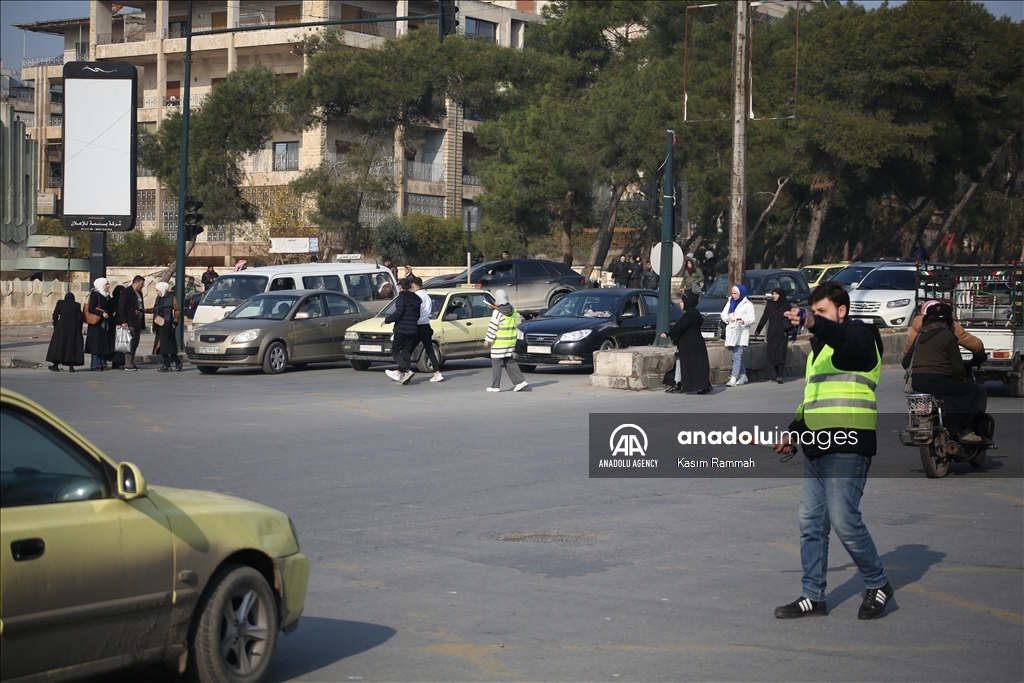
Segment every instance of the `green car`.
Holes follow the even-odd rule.
[[[0,597],[0,679],[61,680],[91,676],[151,662],[189,673],[203,683],[230,680],[239,683],[257,683],[267,676],[279,631],[293,632],[303,611],[309,571],[309,558],[300,552],[294,525],[285,513],[248,501],[210,492],[149,486],[136,465],[115,462],[51,413],[17,393],[0,388]]]
[[[489,291],[470,287],[452,289],[424,290],[430,297],[432,305],[431,324],[436,355],[441,366],[449,359],[488,358],[490,353],[483,343],[495,301]],[[397,302],[393,301],[375,317],[351,326],[345,334],[344,353],[354,369],[362,371],[368,369],[373,362],[393,363],[391,352],[392,324],[382,325],[382,321],[394,310]],[[412,362],[420,372],[433,372],[432,367],[420,344],[412,353]]]

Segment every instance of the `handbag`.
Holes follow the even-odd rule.
[[[920,338],[920,332],[918,336],[915,340],[911,353],[911,358],[909,366],[905,371],[902,388],[903,392],[907,394],[915,393],[912,387],[912,374],[914,358],[916,351],[916,347]]]
[[[131,353],[132,334],[129,328],[116,327],[115,344],[115,352],[122,353]]]
[[[88,302],[83,304],[83,313],[84,319],[87,324],[94,325],[100,324],[103,320],[102,316],[94,314],[89,310]]]

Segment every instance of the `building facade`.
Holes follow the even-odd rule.
[[[153,133],[169,113],[182,106],[187,2],[180,0],[158,0],[116,4],[103,0],[91,0],[89,17],[18,25],[21,29],[64,36],[64,54],[25,61],[20,81],[34,87],[33,121],[28,134],[41,144],[35,173],[39,187],[60,200],[62,68],[65,61],[128,61],[139,69],[138,121],[140,129]],[[256,1],[216,0],[194,4],[193,31],[243,27],[266,27],[260,30],[193,37],[190,106],[199,108],[212,89],[235,69],[266,65],[282,78],[297,77],[307,65],[300,44],[310,35],[330,29],[290,25],[327,20],[435,15],[439,3],[432,0],[268,0]],[[449,102],[443,120],[413,132],[424,143],[415,150],[400,145],[402,131],[395,130],[395,146],[382,152],[371,172],[394,178],[394,213],[420,212],[445,217],[457,215],[482,192],[479,180],[469,172],[473,159],[484,155],[473,134],[479,120],[473,112]],[[308,170],[326,163],[342,163],[353,138],[344,121],[333,121],[298,133],[276,132],[266,149],[244,159],[245,184],[252,196],[273,192]],[[513,48],[523,47],[526,23],[538,20],[546,0],[459,0],[459,33]],[[177,197],[163,189],[149,170],[139,168],[137,186],[137,229],[163,232],[174,238],[177,228]],[[227,264],[248,255],[253,234],[230,226],[206,226],[191,256]],[[344,43],[356,48],[370,48],[413,30],[437,30],[436,18],[341,26]],[[390,211],[364,209],[360,220],[373,225]]]

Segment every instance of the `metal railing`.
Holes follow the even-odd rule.
[[[271,159],[271,155],[269,150],[261,150],[254,153],[244,160],[244,167],[251,172],[268,172],[272,170]]]
[[[54,56],[44,57],[24,58],[22,62],[22,68],[30,68],[42,66],[58,66],[64,64],[64,54]]]
[[[96,35],[96,45],[119,44],[141,42],[155,38],[155,32],[147,32],[144,27],[140,26],[131,29],[122,34],[105,33]]]
[[[136,173],[137,177],[153,177],[155,174],[151,169],[141,166],[137,166]],[[155,221],[155,215],[153,219]]]
[[[46,183],[46,188],[60,188],[62,183],[62,177],[58,176],[48,176]]]
[[[282,171],[299,170],[299,154],[296,152],[293,153],[288,152],[281,154],[275,154],[273,161],[273,171]]]
[[[200,107],[204,103],[208,96],[208,93],[190,94],[190,101],[191,107]]]
[[[444,182],[445,178],[445,168],[444,164],[430,164],[413,161],[405,161],[405,177],[409,179],[432,182]]]
[[[142,109],[153,109],[157,108],[157,99],[158,99],[156,95],[143,95],[138,98],[138,107]]]
[[[48,126],[62,126],[62,115],[50,115]]]
[[[463,185],[478,186],[482,185],[480,178],[474,175],[464,173],[462,177]]]
[[[395,160],[392,158],[377,158],[371,163],[368,174],[379,177],[394,177],[395,173]],[[350,167],[346,155],[342,153],[332,152],[325,152],[325,161],[329,164],[333,164],[346,167]],[[354,171],[359,169],[352,168]]]

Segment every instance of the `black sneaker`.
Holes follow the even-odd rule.
[[[893,595],[893,589],[888,581],[882,588],[868,589],[863,602],[859,609],[858,614],[858,619],[875,619],[881,617],[885,610],[886,606]]]
[[[809,616],[827,616],[826,601],[814,601],[805,597],[801,597],[789,604],[777,607],[774,613],[775,617],[780,619],[799,618]]]

